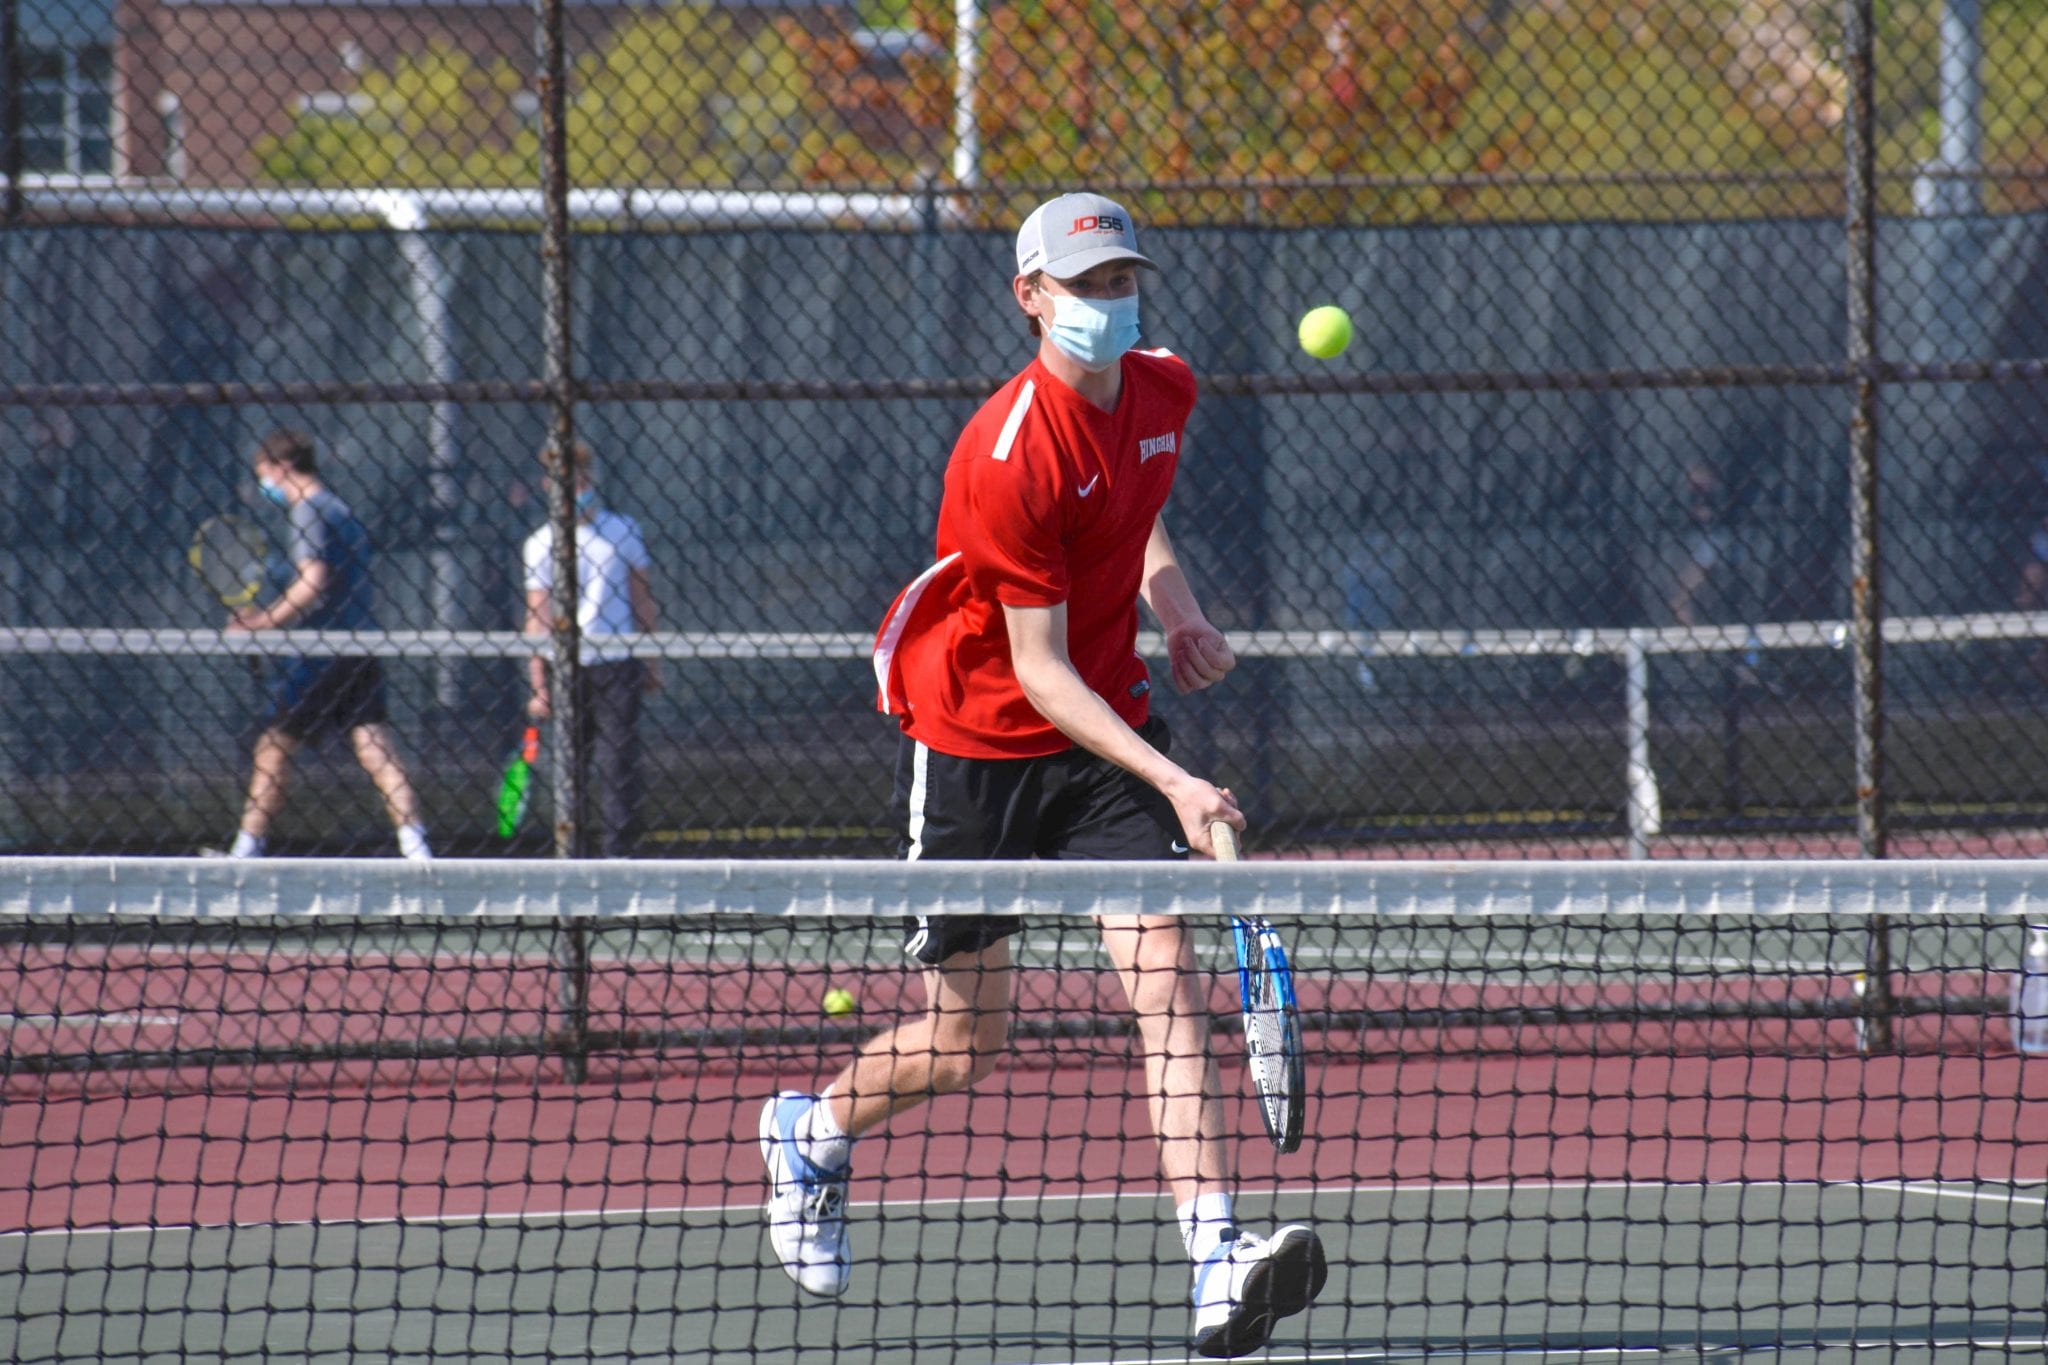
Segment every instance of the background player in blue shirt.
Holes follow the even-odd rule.
[[[303,743],[347,730],[357,759],[382,795],[404,856],[420,860],[431,856],[416,798],[388,722],[381,665],[375,657],[310,657],[280,659],[270,685],[270,707],[255,746],[251,781],[242,821],[228,856],[261,857],[272,824],[284,800],[291,758]],[[253,455],[252,469],[265,496],[285,508],[290,526],[289,555],[296,575],[280,595],[266,605],[238,610],[228,624],[229,631],[293,628],[330,631],[375,630],[368,535],[346,502],[321,483],[312,438],[283,428],[263,439]]]

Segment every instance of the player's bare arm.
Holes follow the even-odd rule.
[[[1159,790],[1173,805],[1193,850],[1213,852],[1208,825],[1219,820],[1241,830],[1246,823],[1229,791],[1192,775],[1143,740],[1082,680],[1067,651],[1067,606],[1019,607],[1003,606],[1015,675],[1034,708],[1078,745],[1131,772]]]
[[[1140,594],[1165,632],[1172,681],[1176,691],[1185,694],[1214,685],[1236,666],[1235,655],[1224,634],[1205,619],[1178,561],[1162,517],[1155,518],[1147,546]]]
[[[528,661],[530,694],[527,710],[532,719],[547,719],[551,714],[551,699],[546,657],[537,653]],[[531,636],[545,637],[552,628],[552,612],[549,594],[542,588],[527,593],[527,614],[522,633]]]
[[[277,599],[265,607],[247,608],[237,612],[229,623],[229,629],[257,630],[287,627],[317,606],[326,592],[329,566],[318,558],[299,562],[295,579]]]

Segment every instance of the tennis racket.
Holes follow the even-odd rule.
[[[530,805],[534,763],[538,758],[540,743],[540,728],[530,723],[525,730],[520,743],[509,760],[498,793],[496,805],[498,836],[511,839],[518,832]]]
[[[1278,1151],[1289,1154],[1299,1148],[1303,1135],[1305,1111],[1305,1064],[1291,969],[1280,935],[1261,916],[1231,916],[1248,1061],[1266,1130]],[[1218,821],[1209,827],[1217,861],[1236,862],[1238,857],[1236,831],[1229,825]]]
[[[233,514],[211,516],[197,527],[188,548],[187,561],[209,591],[227,608],[238,609],[253,604],[269,577],[268,543],[260,528],[244,518]]]

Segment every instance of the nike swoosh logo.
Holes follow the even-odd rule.
[[[1170,851],[1174,854],[1183,854],[1190,851],[1189,846],[1177,840],[1170,841]]]
[[[1100,478],[1099,474],[1077,488],[1078,495],[1083,498],[1090,496]]]

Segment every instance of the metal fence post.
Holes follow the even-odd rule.
[[[25,198],[21,180],[26,165],[22,123],[21,77],[23,68],[19,0],[0,0],[0,174],[5,176],[4,221],[10,225],[18,223],[24,214]]]
[[[537,62],[541,101],[542,260],[546,390],[550,412],[550,455],[547,477],[549,521],[554,529],[550,692],[554,747],[553,783],[556,857],[577,858],[585,853],[583,806],[587,758],[580,741],[581,681],[575,448],[575,386],[571,332],[572,293],[566,150],[566,64],[562,0],[537,0]],[[588,945],[585,925],[571,919],[560,931],[557,966],[563,1022],[558,1038],[567,1078],[574,1084],[585,1079],[588,1041]]]
[[[1847,355],[1854,390],[1850,428],[1851,556],[1850,574],[1855,736],[1855,790],[1859,856],[1872,859],[1886,856],[1887,829],[1883,783],[1883,659],[1877,426],[1879,398],[1876,303],[1876,201],[1874,76],[1874,26],[1871,0],[1849,0],[1845,26],[1849,113],[1845,122]],[[1893,1045],[1893,1010],[1887,921],[1878,914],[1869,921],[1865,968],[1867,984],[1863,1005],[1868,1049],[1887,1052]]]

